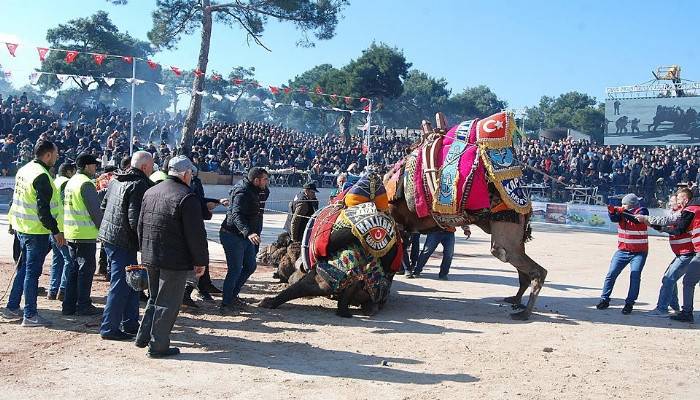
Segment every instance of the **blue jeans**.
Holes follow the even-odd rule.
[[[239,294],[242,287],[256,269],[256,255],[258,250],[258,246],[256,246],[246,238],[226,231],[220,230],[220,240],[225,252],[228,268],[223,287],[222,304],[229,305]]]
[[[679,310],[677,282],[686,272],[688,265],[696,254],[689,254],[685,255],[680,255],[675,258],[668,267],[662,278],[662,285],[660,289],[659,296],[656,308],[661,311],[667,311],[669,306],[675,310]]]
[[[609,301],[616,279],[625,267],[629,264],[631,268],[630,279],[630,285],[627,297],[624,302],[627,304],[634,304],[639,294],[641,279],[641,275],[648,253],[635,253],[621,250],[617,250],[612,258],[609,270],[606,276],[600,300]]]
[[[429,258],[436,249],[438,244],[442,244],[443,250],[443,257],[441,262],[439,276],[447,276],[450,268],[454,252],[455,238],[454,232],[441,231],[427,234],[426,240],[413,273],[420,274],[425,266]]]
[[[94,274],[96,269],[96,242],[87,243],[83,242],[79,243],[69,241],[68,245],[70,252],[72,262],[66,273],[66,289],[62,306],[62,312],[65,316],[73,314],[77,311],[84,311],[92,306],[92,301],[90,297]]]
[[[25,300],[24,317],[29,318],[33,317],[37,312],[37,304],[38,280],[42,273],[43,264],[48,253],[49,249],[49,234],[42,234],[36,235],[20,233],[16,233],[19,240],[22,253],[20,263],[17,269],[6,308],[18,310],[23,292]]]
[[[420,233],[410,233],[408,241],[404,245],[403,265],[411,272],[414,270],[417,263],[420,250]],[[410,254],[408,249],[410,245]]]
[[[52,261],[49,288],[48,293],[54,295],[59,292],[65,292],[66,280],[66,273],[72,262],[69,249],[67,245],[65,245],[59,248],[56,244],[55,239],[50,235],[50,242],[52,250]]]
[[[695,254],[695,256],[688,265],[686,273],[683,279],[683,311],[693,312],[694,291],[696,286],[700,280],[700,255]]]
[[[137,251],[115,246],[108,243],[103,243],[103,247],[106,253],[110,269],[110,285],[104,310],[100,332],[101,335],[116,335],[120,331],[134,334],[138,331],[139,325],[139,294],[126,284],[126,267],[137,263]]]

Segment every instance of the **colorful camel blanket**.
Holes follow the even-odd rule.
[[[477,139],[481,158],[487,171],[488,180],[496,187],[503,202],[511,209],[521,214],[528,214],[531,210],[531,202],[522,188],[520,180],[522,176],[522,169],[518,161],[514,141],[517,137],[513,113],[501,112],[479,121],[477,125]]]
[[[390,282],[385,273],[380,262],[376,259],[367,256],[364,250],[358,246],[351,246],[333,254],[328,261],[319,262],[315,267],[318,273],[329,285],[336,293],[359,281],[363,281],[363,287],[369,294],[372,301],[379,302],[388,293]]]
[[[350,226],[352,233],[359,242],[365,251],[375,258],[380,258],[387,254],[393,247],[396,243],[398,235],[394,220],[389,215],[378,211],[378,207],[373,203],[367,202],[342,210],[338,219],[339,223]]]
[[[359,179],[353,186],[348,189],[343,198],[344,206],[351,207],[364,203],[371,202],[380,210],[384,211],[388,209],[388,197],[387,192],[382,181],[382,177],[374,172],[370,172]]]

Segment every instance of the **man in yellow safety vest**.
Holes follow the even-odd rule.
[[[54,300],[58,299],[62,301],[64,296],[65,290],[66,277],[65,273],[71,262],[69,250],[67,245],[58,247],[52,237],[50,241],[53,255],[50,273],[49,288],[47,296],[48,300]],[[60,193],[61,200],[63,200],[65,187],[70,178],[75,174],[76,170],[75,164],[66,162],[59,166],[57,176],[54,180],[54,184]]]
[[[53,142],[46,140],[39,140],[34,147],[34,159],[18,170],[15,179],[15,186],[12,205],[8,213],[8,218],[20,241],[21,253],[7,306],[2,311],[3,317],[15,319],[23,316],[22,327],[48,326],[52,324],[37,313],[38,280],[41,275],[44,261],[50,247],[49,239],[51,235],[59,246],[66,245],[63,233],[63,210],[59,192],[55,185],[49,171],[58,158],[58,149]],[[25,299],[25,307],[23,313],[20,307],[22,293]]]
[[[73,262],[66,273],[66,285],[65,294],[62,305],[62,314],[67,315],[98,315],[103,311],[93,305],[90,297],[93,278],[96,268],[96,240],[103,215],[98,198],[94,179],[98,162],[95,156],[88,154],[80,154],[76,160],[78,171],[66,184],[64,198],[64,217],[65,235]]]

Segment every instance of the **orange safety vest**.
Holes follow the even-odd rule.
[[[648,252],[648,237],[647,226],[642,223],[631,222],[620,215],[620,220],[618,223],[618,249],[620,250],[637,253],[644,252]],[[633,214],[638,214],[641,208],[638,208],[630,212]],[[700,234],[698,239],[700,242]],[[618,211],[622,212],[619,208]]]

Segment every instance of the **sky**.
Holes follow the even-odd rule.
[[[453,93],[478,85],[487,85],[513,109],[536,105],[543,95],[554,96],[573,90],[585,92],[604,102],[606,87],[641,83],[652,79],[651,71],[660,65],[681,64],[683,78],[700,81],[700,28],[696,19],[700,11],[700,1],[560,0],[495,1],[465,0],[350,0],[332,40],[316,42],[315,48],[300,48],[294,45],[301,36],[292,24],[270,20],[262,39],[272,52],[247,42],[243,31],[214,24],[209,69],[227,74],[233,66],[255,66],[258,80],[264,85],[279,85],[317,65],[327,62],[338,68],[358,57],[374,40],[399,48],[415,68],[447,80]],[[0,47],[0,63],[4,69],[12,72],[14,85],[20,86],[26,83],[26,76],[40,65],[35,47],[46,45],[46,30],[70,19],[89,16],[101,9],[107,11],[115,25],[144,41],[151,26],[151,14],[157,0],[132,0],[125,6],[112,5],[103,0],[2,0],[3,8],[0,41],[18,42],[20,46],[14,59]],[[159,52],[153,59],[164,65],[175,65],[189,70],[195,66],[199,47],[199,33],[183,38],[176,50]]]

